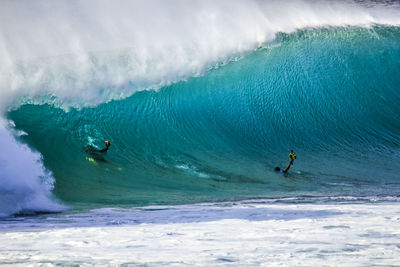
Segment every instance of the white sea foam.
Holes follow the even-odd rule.
[[[50,266],[64,264],[97,265],[114,265],[118,264],[180,266],[192,265],[201,266],[215,266],[231,264],[238,266],[397,266],[400,255],[399,204],[391,202],[369,204],[273,204],[260,200],[255,202],[208,204],[167,207],[151,207],[131,210],[121,209],[102,209],[82,214],[68,214],[37,218],[26,218],[0,222],[0,242],[3,246],[0,252],[0,264],[46,264]]]
[[[33,152],[25,145],[17,143],[13,136],[6,129],[1,126],[5,123],[0,122],[0,136],[2,153],[1,151],[0,156],[0,217],[4,217],[19,212],[42,211],[59,211],[64,209],[63,205],[58,204],[52,200],[51,193],[54,181],[50,172],[45,170],[41,163],[41,156],[38,152]]]

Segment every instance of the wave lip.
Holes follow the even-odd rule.
[[[66,108],[95,105],[115,99],[125,98],[140,90],[155,89],[198,75],[219,64],[244,55],[256,49],[261,45],[274,41],[278,33],[293,33],[300,29],[310,28],[356,26],[369,27],[375,24],[400,25],[400,10],[397,5],[388,6],[375,4],[371,7],[350,1],[322,3],[315,1],[289,1],[284,4],[279,1],[192,1],[190,5],[181,1],[162,1],[154,0],[145,3],[141,1],[119,1],[111,3],[107,1],[92,1],[78,2],[73,5],[67,1],[58,1],[50,4],[45,1],[1,2],[0,7],[0,60],[3,64],[0,68],[0,110],[11,105],[18,105],[25,100],[35,103],[51,102]]]

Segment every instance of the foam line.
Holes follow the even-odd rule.
[[[170,266],[183,265],[210,266],[253,266],[257,265],[280,266],[397,266],[400,254],[398,222],[400,218],[398,211],[398,204],[390,203],[376,204],[316,205],[310,204],[274,205],[262,203],[248,206],[237,203],[230,207],[194,206],[148,211],[114,210],[104,209],[83,213],[48,217],[38,223],[36,218],[2,223],[0,227],[0,241],[3,245],[0,261],[5,264],[36,265],[46,263],[46,265],[55,266],[68,263],[92,265],[138,265],[142,264]],[[207,216],[216,213],[221,214],[215,218]],[[187,210],[191,211],[188,216]]]

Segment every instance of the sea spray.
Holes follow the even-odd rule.
[[[34,152],[29,149],[27,145],[19,144],[4,126],[4,121],[0,121],[0,136],[2,153],[0,153],[0,178],[1,182],[0,187],[0,217],[10,216],[10,214],[43,211],[49,212],[59,211],[66,208],[56,202],[51,194],[53,187],[54,179],[50,171],[45,170],[41,162],[41,156],[38,152]]]
[[[394,5],[389,6],[373,4],[373,7],[346,1],[338,2],[321,3],[314,1],[289,1],[282,5],[281,1],[193,1],[189,4],[185,1],[120,1],[116,2],[100,1],[71,2],[67,1],[50,2],[46,1],[2,1],[0,12],[0,90],[1,106],[17,105],[24,102],[39,103],[48,102],[65,108],[95,105],[115,99],[125,98],[140,90],[159,88],[177,81],[202,74],[209,69],[219,64],[247,54],[262,45],[275,40],[277,33],[290,33],[306,28],[356,26],[369,27],[375,24],[399,25],[400,21],[399,8]]]

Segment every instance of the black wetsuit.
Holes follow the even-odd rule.
[[[103,158],[102,153],[106,153],[109,147],[108,145],[106,148],[99,150],[92,146],[93,145],[89,145],[85,148],[85,152],[96,161],[100,161],[105,162],[107,161]]]

